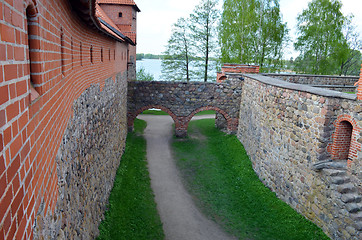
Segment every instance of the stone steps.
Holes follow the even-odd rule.
[[[352,219],[356,221],[357,222],[362,222],[362,211],[359,211],[359,212],[351,214]]]
[[[351,213],[356,213],[362,210],[362,204],[358,203],[347,203],[346,206],[347,211]]]
[[[347,176],[333,176],[335,177],[331,177],[331,182],[334,184],[339,185],[343,184],[348,183],[351,181],[349,177]]]
[[[347,194],[342,194],[341,199],[344,203],[360,203],[362,198],[361,196],[356,193],[351,193]]]
[[[356,188],[353,184],[349,183],[345,183],[337,186],[337,191],[342,194],[350,193],[354,193],[356,192]]]
[[[312,169],[316,171],[321,171],[324,175],[328,177],[331,185],[334,186],[335,191],[339,192],[341,200],[345,205],[345,209],[350,213],[351,218],[354,222],[354,224],[349,226],[354,234],[355,233],[353,229],[357,231],[362,231],[362,196],[357,192],[357,188],[351,182],[351,180],[346,171],[346,166],[347,166],[345,161],[336,161],[329,160],[323,161],[317,163],[312,166]]]
[[[331,169],[325,168],[327,169],[323,169],[323,173],[325,173],[327,175],[331,177],[340,176],[346,176],[346,171],[337,169]]]

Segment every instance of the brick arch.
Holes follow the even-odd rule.
[[[357,159],[357,152],[362,150],[360,149],[362,144],[357,141],[358,139],[359,133],[362,129],[358,125],[355,119],[349,115],[340,115],[333,124],[335,127],[335,131],[332,136],[333,141],[331,149],[331,155],[334,160],[347,160],[349,163]]]
[[[128,126],[129,130],[132,130],[133,128],[135,118],[144,111],[153,108],[160,109],[165,112],[169,114],[175,123],[176,127],[179,125],[179,122],[177,117],[172,111],[165,107],[161,105],[146,105],[133,112],[128,112],[127,116],[128,118]]]
[[[208,110],[214,110],[221,114],[226,119],[227,123],[227,129],[230,130],[232,129],[232,119],[229,115],[228,113],[221,109],[217,107],[211,106],[204,106],[206,107],[202,107],[195,109],[190,115],[186,117],[185,122],[186,131],[188,127],[188,125],[191,120],[197,113]]]

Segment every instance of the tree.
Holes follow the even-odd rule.
[[[155,81],[154,76],[150,73],[146,71],[144,67],[141,67],[136,73],[136,79],[139,81]]]
[[[345,59],[348,51],[348,45],[342,31],[346,20],[346,19],[341,12],[342,3],[338,0],[314,0],[308,4],[308,8],[301,13],[297,18],[298,24],[297,28],[299,33],[298,34],[297,42],[294,45],[296,50],[300,51],[300,55],[297,59],[296,70],[300,72],[315,74],[330,74],[335,72],[337,68],[339,60],[341,58]]]
[[[217,49],[218,46],[216,38],[217,34],[217,22],[219,18],[219,12],[216,7],[218,2],[217,0],[202,0],[200,4],[195,7],[194,12],[190,16],[190,24],[192,35],[193,44],[195,47],[197,55],[196,56],[203,62],[198,66],[203,70],[199,72],[203,74],[204,82],[207,82],[208,77],[209,65],[210,58]]]
[[[286,24],[282,22],[280,10],[279,0],[224,0],[222,19],[220,29],[222,62],[253,64],[257,64],[261,67],[261,71],[270,71],[279,67],[282,63],[283,50],[288,40],[288,30]]]
[[[173,81],[177,80],[180,81],[185,80],[189,82],[191,77],[194,73],[190,69],[192,61],[193,55],[192,50],[192,46],[190,38],[191,33],[190,32],[189,21],[183,18],[181,18],[173,25],[172,34],[169,40],[164,53],[165,56],[162,60],[162,78]]]
[[[338,75],[359,75],[360,69],[360,65],[362,57],[360,50],[362,49],[362,43],[359,34],[356,30],[356,26],[353,24],[353,20],[354,16],[349,14],[346,19],[345,26],[344,24],[343,32],[345,39],[345,44],[347,44],[347,47],[341,49],[341,53],[338,57],[339,70]]]

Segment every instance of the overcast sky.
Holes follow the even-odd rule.
[[[163,52],[171,33],[171,26],[179,17],[188,17],[195,7],[200,2],[197,0],[144,0],[135,0],[136,3],[141,11],[138,15],[137,24],[137,53],[148,53],[159,54]],[[283,21],[287,22],[291,37],[295,38],[296,19],[297,15],[307,8],[308,4],[311,0],[280,0],[280,6],[283,17]],[[362,38],[362,0],[342,0],[343,6],[342,11],[345,15],[351,13],[355,15],[354,22],[358,27],[358,31]],[[293,51],[293,47],[291,45],[287,51],[286,57],[296,56],[297,53]],[[220,0],[220,10],[223,1]]]

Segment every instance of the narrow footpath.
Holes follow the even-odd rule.
[[[139,115],[138,118],[147,121],[147,127],[144,133],[147,143],[147,156],[152,188],[155,194],[155,198],[163,226],[164,232],[167,240],[222,240],[235,239],[227,234],[215,223],[211,220],[207,219],[196,207],[190,195],[183,186],[182,181],[171,153],[171,141],[173,134],[172,127],[173,121],[170,116],[144,115]],[[209,118],[212,116],[204,115],[196,118]]]

